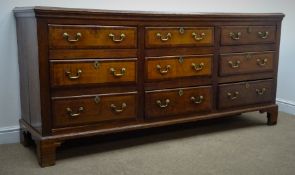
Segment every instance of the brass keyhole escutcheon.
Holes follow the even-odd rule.
[[[245,57],[246,57],[247,61],[248,60],[252,58],[252,55],[249,53],[247,53]]]
[[[247,28],[247,33],[251,34],[250,33],[252,32],[252,28],[250,27]]]
[[[95,69],[98,69],[100,67],[100,63],[97,61],[95,61],[93,65]]]
[[[181,65],[184,61],[183,57],[181,55],[178,60]]]
[[[249,82],[248,84],[247,82],[245,85],[246,88],[249,88],[250,86]]]
[[[94,100],[96,104],[97,103],[98,104],[101,100],[99,96],[95,96]]]
[[[181,88],[178,92],[178,95],[181,96],[184,94],[183,90]]]
[[[180,27],[179,29],[179,33],[181,34],[185,34],[183,33],[185,32],[183,27]]]

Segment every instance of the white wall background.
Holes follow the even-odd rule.
[[[15,22],[12,10],[14,7],[29,6],[48,6],[63,7],[86,8],[122,10],[160,11],[173,11],[196,12],[284,12],[286,16],[283,22],[281,44],[279,71],[278,88],[277,100],[280,105],[280,110],[295,114],[295,70],[293,65],[295,65],[295,58],[291,58],[295,50],[294,44],[295,38],[294,29],[295,31],[295,1],[293,0],[206,0],[141,0],[143,1],[135,0],[45,0],[0,0],[0,144],[3,143],[13,142],[17,140],[17,136],[18,120],[20,116],[19,78],[17,52],[17,44]]]

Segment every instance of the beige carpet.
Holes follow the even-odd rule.
[[[279,120],[277,126],[267,126],[265,114],[249,113],[237,117],[221,119],[196,123],[188,125],[180,125],[172,127],[166,127],[154,130],[144,130],[138,133],[134,132],[91,138],[92,142],[85,140],[81,140],[64,144],[58,151],[58,155],[56,165],[52,167],[40,168],[37,162],[34,151],[35,150],[26,148],[19,144],[0,145],[0,175],[46,175],[50,174],[59,175],[150,175],[198,175],[202,174],[223,175],[291,175],[295,174],[295,117],[284,113],[279,113]]]

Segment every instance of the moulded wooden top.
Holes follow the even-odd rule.
[[[254,19],[258,20],[263,18],[264,19],[281,20],[285,15],[282,13],[207,13],[185,12],[177,12],[145,11],[130,11],[112,10],[90,9],[68,8],[54,7],[38,6],[33,7],[18,7],[14,8],[14,12],[16,17],[30,17],[34,16],[39,17],[46,17],[51,18],[49,17],[60,18],[96,18],[100,16],[108,17],[112,16],[112,18],[121,17],[121,18],[128,17],[133,19],[136,18],[148,17],[153,18],[171,18],[175,17],[199,19],[201,18],[205,20],[212,19],[224,21],[231,20],[237,18],[241,19],[241,18],[245,19],[249,18],[250,19]]]

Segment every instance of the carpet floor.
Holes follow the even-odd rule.
[[[291,175],[295,174],[295,116],[284,113],[279,113],[279,117],[278,124],[274,126],[267,126],[265,114],[260,114],[255,112],[233,117],[173,126],[151,129],[142,130],[139,132],[133,132],[114,134],[67,142],[60,147],[57,152],[57,161],[55,166],[42,168],[38,165],[34,148],[26,148],[19,144],[12,144],[0,145],[0,175],[47,175],[51,174],[58,175],[198,175],[204,174],[211,175]]]

